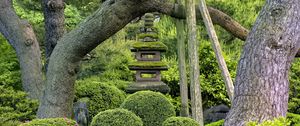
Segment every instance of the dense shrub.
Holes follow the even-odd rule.
[[[2,86],[0,86],[0,93],[1,91],[0,98],[0,124],[1,124],[8,121],[15,120],[23,121],[28,120],[35,118],[36,113],[38,106],[38,102],[34,100],[27,99],[26,96],[27,96],[26,93],[25,93],[21,91],[14,91],[12,87],[6,88],[5,88]]]
[[[168,119],[164,121],[162,126],[200,126],[196,121],[190,118],[184,117],[172,117],[168,118]]]
[[[129,110],[133,112],[137,115],[142,118],[143,121],[145,126],[161,126],[164,120],[165,120],[170,117],[175,116],[175,111],[173,106],[166,98],[163,94],[157,92],[147,91],[141,91],[133,94],[127,97],[123,103],[122,102],[121,108],[124,108]]]
[[[6,87],[12,87],[17,90],[22,90],[21,80],[20,75],[21,77],[20,69],[17,57],[14,50],[11,45],[9,45],[7,41],[0,35],[0,57],[0,85],[2,85]]]
[[[300,59],[295,59],[291,67],[291,69],[289,75],[289,79],[290,83],[289,88],[290,88],[289,95],[288,112],[298,114],[300,114],[300,107],[299,109],[300,103],[300,75]]]
[[[288,119],[281,117],[277,118],[273,119],[275,120],[268,120],[261,123],[253,122],[251,122],[247,123],[247,126],[290,126],[290,121]]]
[[[22,122],[15,120],[9,120],[11,121],[1,122],[0,121],[0,126],[19,126]]]
[[[91,126],[143,126],[143,123],[140,117],[136,116],[134,113],[129,111],[125,109],[113,109],[109,110],[103,111],[97,114],[93,119]]]
[[[20,126],[73,126],[77,123],[73,120],[72,120],[65,118],[50,118],[46,119],[36,119],[26,123],[21,124]]]
[[[204,125],[207,126],[223,126],[224,120],[220,120],[218,121],[214,122]]]
[[[105,84],[94,82],[95,83],[85,82],[87,83],[82,82],[81,83],[77,83],[75,88],[76,88],[75,94],[76,96],[76,100],[82,100],[82,99],[86,100],[86,101],[88,105],[88,109],[91,117],[95,116],[95,115],[101,111],[108,110],[106,109],[111,109],[119,107],[122,102],[124,101],[125,97],[125,93],[117,88],[113,86],[110,86]]]
[[[287,118],[290,122],[291,120],[291,125],[295,126],[299,126],[300,124],[300,115],[298,114],[291,113],[287,113]]]

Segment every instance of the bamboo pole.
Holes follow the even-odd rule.
[[[202,126],[204,125],[203,120],[202,100],[201,93],[200,82],[199,77],[200,76],[199,65],[198,49],[197,38],[196,19],[195,5],[195,1],[193,0],[187,0],[186,3],[186,14],[187,18],[188,38],[188,48],[190,68],[190,88],[191,100],[192,118],[194,119]]]
[[[221,69],[223,78],[224,79],[227,91],[227,93],[231,101],[231,103],[233,102],[234,94],[234,88],[232,80],[229,72],[225,61],[223,55],[222,57],[222,53],[221,48],[219,43],[218,38],[214,29],[214,27],[212,23],[212,21],[209,14],[208,9],[207,9],[205,0],[200,0],[199,4],[199,8],[204,22],[208,32],[209,36],[211,40],[211,43],[213,47],[214,52],[215,52],[219,67]]]
[[[184,117],[188,117],[189,115],[188,95],[188,89],[186,71],[186,66],[185,59],[186,61],[185,52],[185,27],[184,20],[180,19],[177,19],[176,22],[177,38],[177,42],[178,60],[178,67],[180,75],[180,79],[179,81],[180,85],[180,89],[181,103],[180,116]],[[181,5],[183,4],[182,0],[177,0],[177,3]]]

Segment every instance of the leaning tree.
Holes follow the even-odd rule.
[[[297,0],[267,0],[265,5],[257,18],[256,22],[247,38],[239,63],[235,82],[234,99],[231,109],[225,121],[225,126],[236,126],[245,125],[247,121],[256,121],[261,122],[264,120],[269,120],[275,117],[286,116],[287,111],[289,86],[288,73],[292,62],[296,54],[300,47],[300,2]]]

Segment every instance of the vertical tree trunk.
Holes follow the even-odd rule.
[[[203,119],[202,100],[200,87],[199,74],[200,76],[199,67],[198,49],[197,38],[196,19],[195,7],[194,0],[187,0],[186,2],[187,12],[186,10],[187,16],[188,36],[188,47],[189,53],[190,73],[190,84],[191,100],[192,116],[201,126],[205,125],[203,123]]]
[[[213,24],[210,17],[206,4],[205,0],[200,0],[199,4],[199,8],[205,24],[206,28],[211,40],[211,44],[214,50],[218,63],[220,69],[222,73],[223,80],[224,80],[227,92],[228,95],[231,102],[231,103],[233,102],[234,88],[232,80],[229,72],[225,61],[223,56],[222,55],[222,51],[219,43],[218,38],[214,29]]]
[[[12,0],[0,0],[0,31],[14,48],[16,51],[18,58],[20,64],[21,72],[22,83],[24,91],[28,93],[28,98],[39,99],[41,93],[43,88],[43,78],[41,60],[41,55],[38,42],[31,26],[27,21],[21,21],[15,12],[12,6]]]
[[[64,32],[64,0],[43,0],[42,3],[44,15],[45,23],[45,43],[46,61],[45,66],[47,72],[47,70],[48,62],[53,50],[56,45],[58,40],[63,36]]]
[[[178,60],[178,64],[180,77],[180,87],[181,105],[180,116],[187,117],[189,116],[189,112],[188,97],[188,89],[186,71],[186,66],[185,59],[186,61],[185,54],[185,35],[185,31],[184,20],[178,19],[176,21],[177,39]],[[177,3],[182,5],[182,1],[181,0],[177,0]],[[176,8],[175,10],[177,10]]]
[[[246,121],[256,121],[261,122],[265,120],[273,119],[275,117],[286,116],[288,100],[289,83],[288,78],[288,73],[291,63],[300,47],[300,2],[297,0],[267,0],[266,4],[258,17],[256,22],[246,41],[243,52],[240,59],[235,83],[235,92],[233,105],[225,121],[225,126],[237,126],[246,125]]]

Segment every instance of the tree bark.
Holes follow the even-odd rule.
[[[185,51],[185,39],[186,41],[185,32],[185,27],[184,20],[178,19],[176,21],[177,39],[177,43],[178,59],[178,66],[180,77],[179,84],[180,82],[180,89],[181,103],[180,116],[185,117],[189,117],[189,113],[188,96],[188,89],[187,80],[186,69],[186,65],[185,60],[186,62]],[[182,1],[181,0],[177,0],[177,3],[182,5]]]
[[[45,49],[46,59],[45,68],[47,72],[47,68],[50,56],[51,55],[53,50],[56,45],[58,40],[63,36],[64,32],[64,1],[62,0],[43,0],[42,3],[44,15],[45,25]]]
[[[16,14],[12,6],[12,0],[0,0],[0,31],[16,51],[18,59],[20,64],[21,72],[21,77],[24,91],[28,92],[28,98],[39,99],[40,95],[43,88],[43,78],[41,60],[41,54],[37,40],[33,30],[31,26],[28,22],[24,20],[20,20]]]
[[[209,13],[207,9],[205,0],[200,0],[199,8],[205,25],[208,33],[210,37],[212,46],[216,56],[218,63],[220,71],[221,69],[223,79],[225,83],[225,88],[226,86],[227,93],[232,104],[233,100],[234,90],[234,88],[232,80],[222,53],[222,51],[219,43],[218,38],[214,29]]]
[[[186,18],[188,30],[188,50],[189,54],[190,72],[190,84],[191,100],[192,118],[194,119],[202,126],[204,125],[203,119],[202,100],[201,93],[199,75],[200,77],[199,67],[198,48],[196,22],[196,16],[194,0],[187,0],[186,3]]]
[[[232,107],[225,121],[225,126],[235,126],[246,125],[246,121],[256,121],[261,122],[265,120],[269,120],[281,116],[286,116],[288,100],[289,83],[288,78],[288,72],[294,58],[300,47],[300,24],[300,4],[298,0],[267,0],[267,1],[246,41],[243,52],[240,59],[235,83],[235,95]]]

